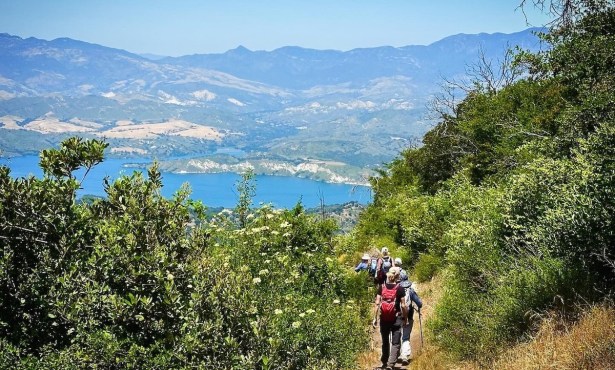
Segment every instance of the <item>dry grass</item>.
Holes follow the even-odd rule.
[[[218,131],[213,127],[198,125],[187,121],[171,119],[164,122],[154,123],[141,123],[137,124],[127,120],[118,121],[114,127],[97,133],[99,135],[108,138],[145,139],[149,139],[156,138],[162,135],[180,136],[219,141],[224,137],[223,133]]]
[[[511,369],[547,369],[552,370],[575,369],[594,369],[598,370],[615,369],[615,309],[611,306],[597,306],[588,310],[578,322],[573,325],[569,325],[560,318],[554,316],[545,320],[535,338],[531,342],[518,345],[505,353],[494,364],[494,368],[506,370]]]
[[[23,129],[16,123],[23,121],[24,119],[20,117],[14,116],[5,115],[5,116],[0,117],[0,124],[2,124],[1,128],[15,130]]]
[[[23,129],[39,132],[44,134],[55,133],[83,132],[92,132],[96,130],[94,128],[80,125],[79,124],[61,121],[57,118],[52,116],[46,116],[37,119],[23,126]]]
[[[544,320],[538,332],[532,341],[517,345],[507,350],[488,366],[465,362],[455,362],[442,351],[435,347],[426,347],[422,355],[413,362],[410,369],[415,370],[440,369],[475,370],[481,369],[516,370],[522,369],[549,370],[615,370],[615,309],[611,306],[597,306],[587,310],[581,319],[572,325],[568,323],[560,317],[554,315]]]

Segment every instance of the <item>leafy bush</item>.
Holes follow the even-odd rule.
[[[613,61],[615,8],[611,2],[573,1],[575,15],[544,37],[553,47],[537,54],[520,53],[508,72],[522,65],[529,67],[518,79],[488,80],[498,76],[485,76],[487,80],[476,80],[461,103],[443,112],[440,121],[424,138],[423,146],[406,150],[371,181],[375,192],[374,202],[362,216],[357,229],[357,240],[386,236],[418,258],[414,273],[418,279],[428,279],[441,262],[444,292],[429,326],[433,337],[442,348],[460,357],[478,360],[487,368],[492,357],[508,344],[527,338],[535,326],[534,318],[556,306],[563,311],[573,310],[578,300],[596,302],[612,298],[615,279],[615,203],[613,193],[615,186],[615,98]],[[492,82],[507,82],[497,89]]]
[[[419,258],[414,266],[414,279],[419,282],[424,282],[428,281],[434,277],[439,270],[443,267],[443,260],[439,256],[432,254],[427,253],[425,254],[420,254]]]
[[[291,210],[275,210],[267,206],[251,210],[248,198],[242,198],[238,212],[224,211],[206,220],[203,206],[190,200],[188,188],[182,188],[170,199],[160,196],[161,178],[156,166],[149,169],[147,178],[138,172],[104,185],[107,197],[78,203],[74,199],[79,184],[72,172],[83,166],[89,168],[101,160],[105,143],[72,139],[63,144],[61,149],[42,152],[42,163],[46,176],[42,179],[11,179],[8,168],[0,168],[0,245],[4,252],[0,261],[0,367],[7,368],[132,368],[329,369],[351,366],[357,353],[367,343],[366,326],[361,322],[368,310],[366,283],[341,267],[334,258],[332,242],[336,228],[335,222],[308,217],[300,204]],[[250,183],[242,188],[249,193]]]

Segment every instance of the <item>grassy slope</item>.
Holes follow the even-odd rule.
[[[506,370],[529,369],[569,370],[576,369],[592,370],[615,369],[615,308],[611,305],[606,304],[588,307],[584,310],[579,320],[572,322],[554,313],[544,319],[533,337],[527,342],[520,343],[506,350],[491,363],[481,364],[470,362],[457,362],[447,356],[445,352],[434,346],[429,338],[436,333],[428,333],[425,347],[412,363],[409,370],[422,370],[455,369],[463,370],[496,369]],[[439,284],[428,283],[427,287],[432,291],[425,297],[438,299]]]
[[[539,328],[528,342],[520,343],[508,349],[490,363],[482,364],[470,362],[459,362],[450,357],[442,350],[433,344],[432,336],[438,333],[425,333],[425,345],[421,349],[417,321],[412,334],[413,360],[408,368],[410,370],[446,370],[450,369],[465,370],[495,369],[508,370],[528,369],[563,370],[594,370],[615,369],[615,307],[605,304],[586,308],[577,321],[572,322],[554,313],[544,318]],[[418,284],[417,289],[424,303],[423,316],[423,326],[429,320],[442,294],[442,282],[440,277],[436,277],[431,281]],[[375,330],[371,348],[358,357],[358,369],[372,369],[379,364],[380,350],[378,339],[378,334]]]

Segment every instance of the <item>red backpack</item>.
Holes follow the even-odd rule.
[[[393,288],[387,288],[386,283],[382,285],[381,299],[380,310],[380,318],[381,322],[391,323],[395,321],[396,317],[395,302],[397,294],[398,284],[395,284]]]

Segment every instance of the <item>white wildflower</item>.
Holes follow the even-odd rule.
[[[254,279],[253,277],[253,282],[254,284],[258,284],[261,283],[261,279],[259,277],[255,277]]]
[[[280,309],[275,309],[274,314],[279,315],[283,313],[284,312]]]

